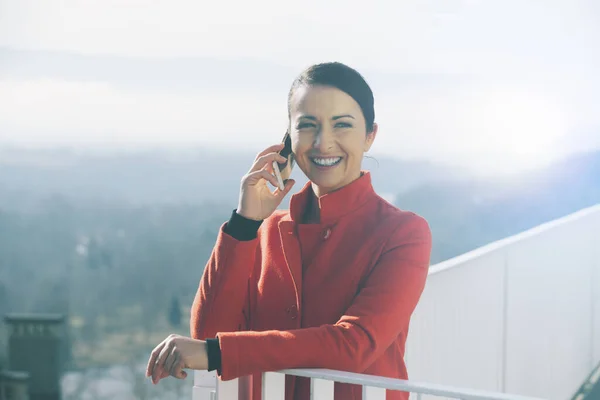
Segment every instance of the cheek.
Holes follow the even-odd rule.
[[[292,150],[296,157],[300,157],[309,150],[311,149],[312,145],[312,141],[308,135],[303,135],[293,134],[291,138],[292,140]]]
[[[340,143],[341,146],[348,155],[355,157],[362,157],[364,153],[365,146],[366,140],[366,135],[359,132],[353,133],[345,137]]]

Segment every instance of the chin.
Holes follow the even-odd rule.
[[[346,164],[344,159],[341,164],[330,170],[322,170],[314,166],[309,160],[306,164],[302,163],[301,168],[311,183],[319,187],[322,194],[325,194],[339,189],[348,183],[353,179],[349,179],[349,171],[347,163]]]
[[[340,188],[340,187],[344,186],[344,181],[343,177],[326,177],[321,174],[317,173],[308,178],[309,180],[323,191],[323,193],[327,193]]]

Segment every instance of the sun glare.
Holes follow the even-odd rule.
[[[479,143],[484,150],[473,165],[477,169],[482,173],[497,174],[513,174],[547,165],[561,155],[561,150],[558,146],[559,139],[566,134],[566,111],[551,100],[537,93],[518,91],[503,91],[492,93],[486,100],[480,103],[479,109],[473,111],[479,114],[479,132],[472,133],[481,135],[479,139],[487,143]]]

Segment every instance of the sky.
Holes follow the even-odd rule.
[[[281,138],[287,124],[286,95],[293,77],[312,62],[338,60],[359,69],[373,87],[380,131],[372,151],[410,159],[420,159],[466,165],[476,169],[500,172],[534,167],[574,151],[600,148],[600,13],[600,3],[594,0],[481,0],[358,1],[350,0],[287,2],[269,0],[212,2],[185,0],[0,0],[0,144],[35,147],[70,146],[106,148],[142,148],[155,146],[240,148],[258,151]]]

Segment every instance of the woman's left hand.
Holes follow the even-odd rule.
[[[205,341],[198,340],[174,334],[171,334],[152,351],[147,367],[146,376],[152,377],[152,381],[155,385],[162,379],[171,376],[181,379],[185,379],[187,374],[183,369],[208,370],[208,359]]]

